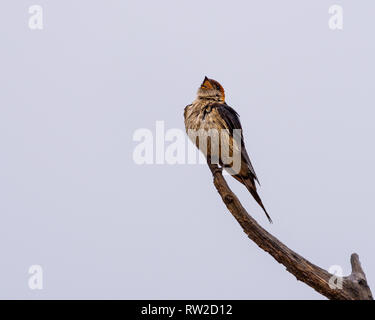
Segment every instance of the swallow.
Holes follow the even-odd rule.
[[[225,99],[225,92],[220,83],[215,80],[205,77],[203,82],[197,91],[197,95],[193,103],[185,107],[184,112],[185,127],[189,137],[197,147],[197,148],[203,152],[208,161],[215,160],[238,181],[244,185],[265,213],[270,223],[272,223],[270,216],[265,208],[257,191],[256,182],[260,185],[259,181],[246,149],[239,115],[233,108],[226,104]],[[231,156],[237,149],[240,156],[240,165],[238,170],[233,171],[233,163],[229,163],[223,159],[222,150],[225,149],[230,151]],[[209,130],[216,130],[220,132],[226,132],[228,136],[226,140],[221,137],[216,143],[212,138],[207,140]],[[218,147],[218,152],[213,156],[212,151],[212,147]]]

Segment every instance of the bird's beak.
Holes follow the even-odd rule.
[[[205,77],[202,84],[201,83],[201,88],[208,89],[213,89],[213,87],[211,83],[209,77],[208,79],[206,75]]]

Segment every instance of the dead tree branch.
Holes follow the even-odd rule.
[[[305,283],[329,299],[340,300],[373,300],[372,294],[367,282],[365,274],[361,266],[358,255],[355,253],[351,255],[351,261],[352,271],[350,275],[342,278],[342,289],[332,286],[332,274],[321,268],[313,264],[295,252],[290,249],[264,229],[251,217],[243,207],[236,195],[230,189],[222,175],[222,169],[216,165],[209,163],[209,167],[213,175],[215,186],[226,206],[251,240],[255,242],[260,248],[269,253],[272,257],[285,266],[287,271],[294,275],[297,279]]]

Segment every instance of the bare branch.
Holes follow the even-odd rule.
[[[363,271],[357,254],[351,254],[352,273],[348,276],[342,278],[342,289],[338,288],[331,288],[330,283],[330,279],[332,279],[332,274],[321,268],[313,264],[289,248],[264,229],[251,217],[243,207],[236,195],[230,189],[222,175],[222,169],[216,165],[208,162],[209,167],[213,175],[215,186],[226,206],[251,240],[255,242],[260,248],[267,252],[279,262],[285,266],[287,270],[291,273],[299,280],[305,283],[323,295],[330,299],[343,300],[374,300]]]

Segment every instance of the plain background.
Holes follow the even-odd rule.
[[[287,272],[284,267],[250,241],[226,209],[214,188],[209,170],[203,165],[135,165],[132,156],[134,148],[133,133],[140,128],[155,129],[155,120],[164,120],[166,128],[183,128],[183,108],[193,100],[205,74],[221,82],[226,90],[227,102],[239,112],[244,129],[246,145],[261,183],[260,194],[274,221],[271,226],[244,187],[232,179],[228,180],[243,204],[259,222],[288,246],[324,269],[339,264],[347,275],[350,271],[349,254],[358,252],[370,285],[375,287],[374,224],[374,161],[374,55],[374,1],[193,1],[178,1],[9,0],[1,2],[0,35],[0,298],[53,299],[59,298],[176,299],[324,299],[320,295]],[[44,8],[44,30],[37,31],[28,29],[28,7],[36,3]],[[334,31],[328,28],[328,9],[333,3],[344,7],[344,30]],[[44,290],[30,290],[28,286],[28,268],[34,264],[42,265],[44,273]]]

